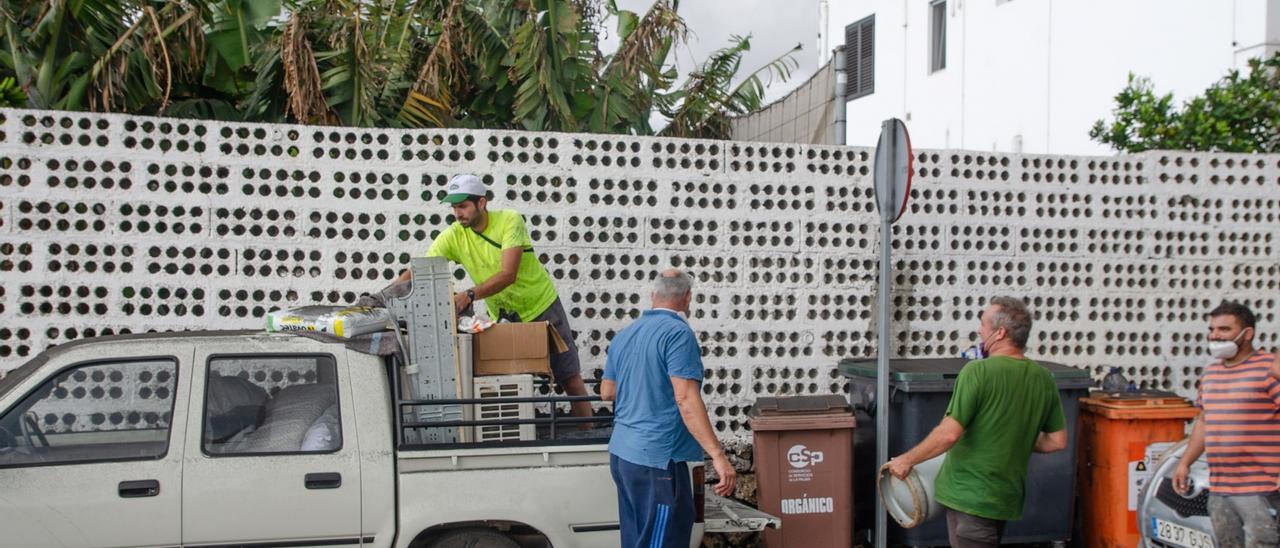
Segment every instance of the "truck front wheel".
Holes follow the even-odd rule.
[[[460,529],[444,533],[429,544],[429,548],[520,548],[519,544],[510,538],[496,531],[485,529]]]

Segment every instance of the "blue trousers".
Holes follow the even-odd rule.
[[[689,548],[694,520],[693,494],[687,463],[670,461],[667,468],[663,470],[635,464],[611,455],[610,460],[611,473],[617,489],[622,548]]]

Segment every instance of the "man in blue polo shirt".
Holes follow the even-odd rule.
[[[611,471],[618,493],[622,548],[688,547],[694,519],[693,492],[687,462],[703,460],[703,451],[710,455],[719,480],[713,491],[727,497],[733,490],[737,476],[714,433],[701,394],[703,370],[697,338],[680,313],[688,314],[691,298],[691,281],[688,275],[674,268],[659,275],[652,297],[653,308],[614,337],[609,348],[601,390],[602,399],[615,402],[614,429],[609,443]]]

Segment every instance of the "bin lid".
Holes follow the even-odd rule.
[[[901,358],[890,360],[890,383],[900,390],[907,391],[926,391],[949,390],[953,385],[961,370],[970,360],[963,358]],[[1052,362],[1033,360],[1050,372],[1060,389],[1070,389],[1089,388],[1094,384],[1089,372],[1086,370]],[[842,375],[856,379],[869,379],[873,380],[877,378],[877,360],[872,359],[845,359],[839,362],[837,368]]]
[[[1101,405],[1121,408],[1163,406],[1182,406],[1189,405],[1189,401],[1173,392],[1149,390],[1130,392],[1108,392],[1096,390],[1091,392],[1087,398]]]
[[[752,414],[756,416],[819,414],[846,413],[850,412],[850,407],[844,396],[838,395],[813,395],[811,396],[776,397],[762,397],[758,398],[752,408]]]
[[[753,431],[825,430],[855,427],[856,422],[849,404],[842,395],[826,395],[822,396],[759,397],[749,413],[749,421]]]
[[[1080,411],[1093,413],[1111,419],[1190,419],[1198,415],[1199,409],[1195,407],[1187,400],[1173,393],[1158,391],[1145,391],[1133,393],[1116,393],[1092,392],[1089,396],[1080,399]]]

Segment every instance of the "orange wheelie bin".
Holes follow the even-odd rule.
[[[1077,487],[1083,540],[1088,548],[1132,548],[1139,545],[1140,539],[1136,521],[1136,513],[1139,491],[1152,472],[1148,469],[1155,463],[1146,461],[1146,447],[1152,443],[1177,441],[1185,438],[1187,422],[1197,416],[1199,410],[1182,398],[1169,393],[1143,393],[1093,394],[1080,400]]]

